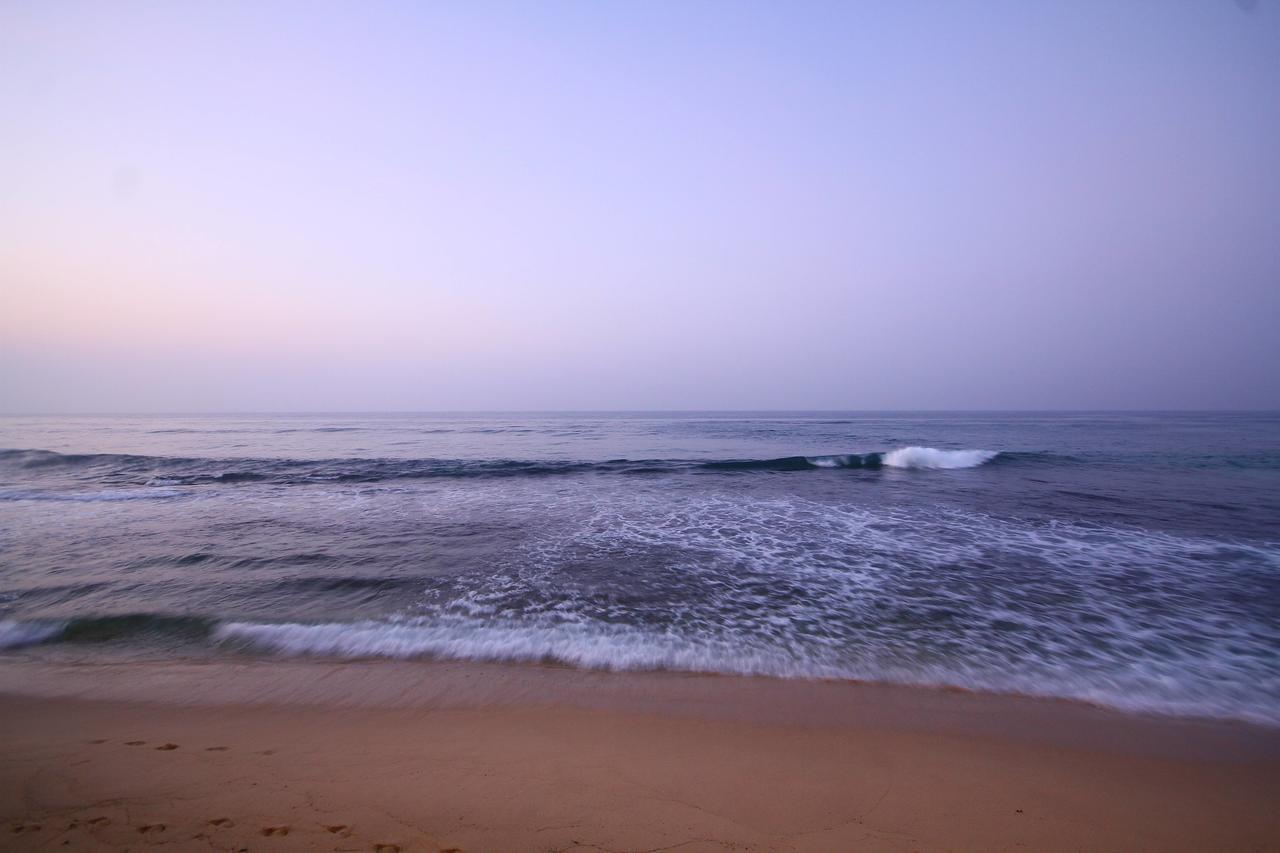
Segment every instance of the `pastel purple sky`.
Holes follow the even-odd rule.
[[[112,411],[757,408],[1280,408],[1280,3],[1221,0],[795,3],[703,2],[0,2],[0,412]]]

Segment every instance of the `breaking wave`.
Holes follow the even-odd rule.
[[[354,659],[464,660],[486,662],[555,664],[606,671],[674,671],[806,679],[839,679],[1066,699],[1136,712],[1240,720],[1280,726],[1280,716],[1267,701],[1226,695],[1209,684],[1171,688],[1166,675],[1158,671],[1137,671],[1110,679],[1074,672],[1000,671],[958,661],[901,663],[868,660],[862,663],[798,657],[784,648],[757,647],[726,638],[691,645],[679,637],[626,625],[594,625],[590,631],[575,623],[554,624],[496,625],[482,620],[448,619],[439,622],[271,623],[228,622],[212,631],[213,641],[248,650],[291,657]]]
[[[883,455],[882,464],[888,467],[922,469],[953,469],[977,467],[994,459],[999,452],[987,450],[943,450],[927,447],[912,446],[891,451]]]
[[[65,622],[47,621],[30,621],[0,620],[0,650],[25,647],[42,643],[61,634],[65,626]]]
[[[200,617],[162,614],[137,613],[131,614],[87,616],[61,620],[0,620],[0,650],[56,642],[94,643],[159,639],[169,642],[179,639],[202,640],[208,637],[217,623],[213,620]]]
[[[727,638],[691,644],[684,638],[631,625],[594,624],[588,630],[580,623],[497,624],[485,619],[461,618],[315,623],[222,622],[194,617],[141,614],[52,621],[0,621],[0,651],[50,643],[92,643],[153,640],[172,647],[175,642],[212,643],[230,650],[301,658],[431,660],[550,664],[617,672],[671,671],[807,679],[839,679],[1075,700],[1132,712],[1238,720],[1280,726],[1280,715],[1265,698],[1227,695],[1210,684],[1172,689],[1166,675],[1157,671],[1139,671],[1107,679],[1076,672],[1000,671],[961,661],[908,663],[839,661],[800,657],[785,648],[761,647]]]
[[[22,469],[24,474],[74,476],[76,484],[166,487],[260,483],[284,485],[320,483],[371,483],[407,479],[454,478],[498,478],[587,474],[635,475],[707,471],[746,472],[791,472],[830,469],[955,469],[975,467],[1001,457],[1029,459],[1037,454],[1004,454],[988,450],[951,450],[911,446],[888,451],[835,455],[793,456],[765,459],[657,459],[589,461],[500,459],[494,460],[356,458],[310,460],[237,458],[223,459],[142,456],[119,454],[64,454],[43,450],[0,450],[0,466]],[[175,496],[181,492],[147,494],[128,490],[66,494],[29,489],[20,491],[0,491],[0,500],[124,500],[146,497]]]

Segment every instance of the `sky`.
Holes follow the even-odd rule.
[[[0,0],[0,412],[132,412],[637,409],[1088,409],[1280,408],[1280,2],[1272,0],[1065,0],[1061,2],[674,2],[51,2]]]

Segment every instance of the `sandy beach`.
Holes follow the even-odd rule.
[[[1165,2],[447,2],[170,2],[0,2],[0,851],[562,853],[1280,853],[1280,77],[1280,0]]]
[[[551,667],[319,662],[291,664],[122,664],[118,667],[29,664],[0,666],[0,815],[5,849],[380,850],[901,850],[1280,850],[1280,733],[1264,727],[1132,716],[1071,703],[853,684],[674,675],[611,675]]]

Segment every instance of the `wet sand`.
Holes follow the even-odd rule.
[[[614,675],[549,668],[449,664],[327,663],[0,665],[0,843],[6,849],[119,850],[163,845],[178,850],[770,850],[1280,850],[1280,731],[1245,725],[1148,718],[1057,702],[853,684],[669,675]]]

